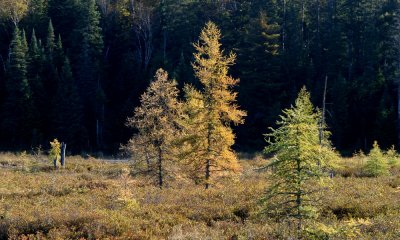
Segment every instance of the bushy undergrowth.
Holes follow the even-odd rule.
[[[53,170],[45,156],[21,154],[0,154],[0,239],[171,239],[287,239],[292,235],[294,230],[288,222],[277,222],[260,214],[258,201],[268,185],[268,173],[256,171],[265,161],[259,155],[254,158],[247,157],[240,162],[244,171],[234,179],[228,178],[218,180],[219,184],[208,190],[189,181],[177,178],[169,180],[170,184],[166,189],[161,190],[144,176],[133,176],[129,174],[129,163],[113,163],[92,159],[83,159],[79,157],[68,157],[65,169]],[[342,160],[336,177],[324,180],[325,189],[317,196],[321,203],[319,216],[306,224],[303,235],[310,239],[399,239],[400,217],[400,178],[396,167],[391,168],[391,176],[386,176],[371,178],[357,178],[362,175],[363,164],[359,164],[358,157]],[[349,167],[351,172],[345,177],[340,176]]]
[[[368,177],[391,176],[395,176],[399,175],[400,157],[396,151],[393,146],[386,151],[382,151],[376,141],[373,147],[368,155],[361,151],[357,152],[350,158],[342,158],[337,166],[335,166],[334,171],[336,174],[345,177]]]

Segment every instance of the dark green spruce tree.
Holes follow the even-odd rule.
[[[45,29],[45,27],[49,20],[47,15],[48,7],[48,0],[30,0],[29,3],[29,10],[26,17],[23,20],[24,26],[26,26],[28,30],[29,29],[35,28],[39,34],[40,35],[45,34],[46,27]]]
[[[55,33],[51,18],[49,21],[47,33],[46,44],[47,55],[50,56],[52,56],[55,46]]]
[[[6,77],[6,98],[3,107],[3,113],[1,121],[1,129],[4,145],[13,148],[24,148],[29,147],[32,136],[32,106],[33,108],[31,92],[27,76],[27,57],[26,40],[18,27],[16,27],[10,47],[9,60],[8,58]]]
[[[92,0],[81,2],[82,19],[78,23],[77,35],[80,39],[78,48],[80,49],[79,64],[77,67],[78,85],[81,97],[83,102],[85,115],[85,125],[89,131],[90,141],[90,145],[99,149],[102,147],[103,137],[104,111],[105,98],[103,93],[100,69],[103,48],[104,42],[103,44],[102,30],[100,26],[100,14],[97,8],[96,2]]]
[[[42,119],[44,126],[48,126],[44,130],[44,135],[49,138],[52,134],[52,127],[50,127],[52,122],[51,117],[52,119],[52,112],[54,100],[57,90],[58,77],[57,70],[55,63],[55,59],[56,41],[54,29],[53,24],[50,18],[48,25],[46,38],[45,43],[43,46],[44,52],[44,58],[42,80],[43,84],[46,94],[46,100],[44,108],[47,109],[43,112]]]
[[[45,126],[43,123],[43,117],[48,109],[46,109],[46,104],[47,98],[45,90],[43,84],[42,79],[44,59],[43,58],[43,54],[40,50],[38,40],[37,41],[35,30],[33,30],[28,53],[28,58],[27,75],[29,84],[32,94],[32,101],[34,108],[33,116],[33,120],[32,124],[34,125],[33,134],[33,140],[32,138],[33,145],[38,145],[44,142],[44,138],[43,134]]]
[[[57,40],[55,44],[53,56],[53,62],[55,67],[59,72],[63,66],[65,58],[64,50],[63,47],[61,35],[58,35]]]
[[[56,89],[56,82],[57,76],[56,67],[54,63],[54,52],[56,47],[55,36],[53,25],[51,19],[48,24],[48,27],[46,40],[44,48],[45,48],[45,52],[46,60],[44,73],[46,74],[44,83],[46,88],[46,91],[50,94],[49,97],[52,97],[54,94]]]
[[[53,114],[53,126],[55,126],[55,137],[68,144],[70,150],[76,153],[82,150],[87,144],[87,132],[83,124],[83,109],[76,85],[73,76],[68,58],[66,57],[60,73],[57,92],[54,105],[55,106]]]
[[[241,90],[239,97],[245,104],[245,108],[249,110],[249,122],[247,128],[243,130],[243,134],[257,135],[257,131],[264,126],[272,124],[279,113],[281,108],[280,102],[287,97],[284,88],[287,84],[285,84],[286,78],[282,77],[280,73],[280,59],[281,59],[279,46],[280,34],[280,25],[264,12],[260,12],[257,17],[253,18],[245,27],[242,32],[243,37],[238,56],[238,69],[241,79],[245,79],[240,86]],[[247,142],[246,147],[253,148],[263,142],[263,138],[260,134],[257,138],[250,138],[254,140]],[[280,92],[280,96],[275,95],[276,92]],[[265,104],[259,104],[260,101]]]

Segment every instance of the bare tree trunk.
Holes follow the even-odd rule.
[[[320,0],[318,0],[317,3],[317,29],[318,39],[319,41],[320,27]]]
[[[130,0],[130,10],[133,16],[132,16],[134,19],[135,15],[135,10],[136,12],[135,4],[135,0]]]
[[[149,7],[143,5],[143,3],[138,3],[136,7],[133,0],[131,0],[131,5],[132,17],[135,23],[134,30],[136,34],[137,38],[137,43],[139,50],[139,54],[140,60],[143,64],[144,71],[145,69],[146,71],[150,62],[153,50],[152,41],[153,41],[152,22],[152,9]]]
[[[110,0],[99,0],[97,1],[101,11],[104,16],[108,14],[109,10],[110,2]]]
[[[167,31],[165,28],[163,31],[163,62],[166,63],[166,56],[167,40]]]
[[[302,239],[302,219],[301,216],[298,220],[297,229],[297,239],[300,240]]]
[[[166,62],[166,57],[167,39],[167,27],[165,13],[165,0],[162,0],[161,3],[161,14],[160,12],[161,18],[161,23],[163,34],[163,59],[164,65]]]
[[[98,148],[100,145],[100,135],[99,137],[100,133],[100,129],[99,131],[100,128],[99,123],[99,119],[96,119],[96,144]]]
[[[282,51],[285,51],[286,34],[286,0],[283,0],[283,19],[282,36]]]
[[[350,81],[352,80],[353,64],[354,59],[353,58],[354,52],[353,54],[354,49],[353,42],[355,33],[354,30],[350,29],[350,30],[347,37],[347,52],[349,61],[348,66],[348,81]],[[350,15],[354,15],[353,9],[350,9]],[[353,25],[354,23],[352,22],[351,24]]]
[[[328,77],[326,74],[325,79],[324,90],[323,95],[322,110],[322,114],[319,125],[319,142],[321,148],[323,146],[324,134],[325,121],[326,105],[326,99],[327,85]],[[319,158],[317,164],[320,169],[321,166],[321,162]]]
[[[103,133],[104,115],[105,108],[104,104],[104,100],[101,100],[101,102],[98,102],[97,104],[97,108],[96,131],[96,140],[97,148],[100,150],[102,148],[103,144]],[[100,78],[98,78],[97,89],[100,90],[102,89],[101,85]]]
[[[297,167],[298,181],[297,179],[298,188],[296,194],[296,204],[298,221],[297,224],[297,239],[302,239],[302,232],[301,234],[302,228],[302,215],[301,211],[302,205],[302,197],[301,180],[301,173],[302,169],[301,167],[301,163],[299,159],[297,159]]]
[[[302,2],[302,17],[301,26],[302,42],[302,48],[304,48],[305,36],[304,32],[305,20],[305,5],[304,0]]]
[[[400,76],[397,76],[396,82],[397,84],[397,108],[398,106],[397,113],[397,146],[400,147]],[[398,20],[396,26],[396,31],[397,33],[395,37],[397,46],[399,46],[400,44],[400,33],[399,35],[400,27],[400,23]],[[397,61],[397,70],[399,70],[400,68],[400,56],[399,54]]]
[[[397,94],[398,100],[397,98],[398,102],[397,101],[398,105],[398,114],[397,125],[398,137],[397,135],[398,139],[398,146],[400,146],[400,80],[398,80],[397,87]]]
[[[17,14],[12,14],[11,19],[11,20],[13,23],[15,27],[17,27],[19,22],[20,22],[19,17],[18,18]]]
[[[326,74],[325,80],[324,91],[323,95],[322,112],[322,116],[320,121],[319,134],[319,142],[322,147],[324,135],[324,129],[326,118],[325,120],[326,114],[326,99],[327,85],[328,77]]]
[[[63,142],[62,144],[61,142],[61,166],[64,167],[65,167],[65,162],[66,148],[67,144]]]
[[[205,189],[208,189],[209,187],[210,172],[211,158],[210,160],[211,154],[211,141],[212,127],[210,123],[208,127],[207,144],[208,144],[207,148],[208,158],[206,162],[205,175]]]
[[[158,170],[159,186],[161,190],[163,186],[163,179],[162,158],[162,150],[160,144],[158,147]]]
[[[145,155],[146,159],[147,169],[148,172],[151,172],[151,167],[150,158],[148,152],[146,151]]]
[[[3,55],[0,55],[0,59],[2,63],[2,66],[5,74],[6,71],[6,65],[4,60],[2,56]]]
[[[205,185],[205,189],[208,189],[209,187],[210,171],[210,165],[211,161],[208,159],[206,163],[206,167],[205,176],[206,181]]]
[[[54,169],[57,169],[57,159],[54,159],[53,161]]]

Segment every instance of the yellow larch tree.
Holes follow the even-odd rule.
[[[165,176],[168,174],[168,169],[175,155],[173,142],[178,136],[178,127],[177,120],[181,114],[179,112],[181,108],[181,104],[177,98],[179,92],[176,81],[168,79],[168,73],[160,68],[155,75],[155,80],[150,85],[145,93],[141,97],[141,105],[135,109],[134,116],[127,119],[127,126],[134,128],[139,132],[129,141],[126,147],[134,156],[136,167],[144,167],[150,173],[154,173],[157,177],[159,187],[163,188]]]
[[[189,164],[195,172],[202,173],[203,177],[198,178],[204,180],[205,188],[209,188],[211,176],[213,172],[222,171],[234,172],[240,170],[236,155],[232,149],[235,140],[235,136],[231,128],[231,124],[242,124],[246,115],[245,111],[239,109],[239,107],[236,103],[237,93],[232,89],[237,85],[239,81],[229,76],[228,71],[230,66],[234,64],[236,57],[233,53],[225,55],[220,45],[221,33],[217,26],[213,22],[208,22],[202,31],[198,42],[194,44],[196,51],[192,65],[196,76],[202,85],[201,92],[189,86],[185,86],[186,103],[184,109],[184,129],[186,129],[186,146],[183,148],[187,154],[183,153]]]

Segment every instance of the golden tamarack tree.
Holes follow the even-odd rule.
[[[168,73],[160,68],[156,73],[155,78],[146,91],[141,97],[141,105],[135,109],[134,116],[127,119],[127,126],[135,128],[138,132],[129,142],[125,148],[131,152],[134,158],[136,167],[140,168],[143,167],[150,173],[154,173],[157,177],[159,187],[162,188],[164,184],[164,179],[174,155],[174,146],[173,141],[176,139],[178,131],[177,126],[177,120],[180,115],[181,103],[177,100],[178,92],[176,81],[168,79]]]
[[[283,110],[283,114],[277,123],[279,128],[275,129],[271,128],[271,134],[266,134],[268,145],[265,149],[265,153],[270,154],[274,154],[272,161],[267,167],[272,170],[270,179],[272,183],[262,201],[264,205],[264,212],[269,216],[274,216],[281,220],[287,218],[297,220],[297,228],[298,238],[301,239],[302,224],[302,220],[316,215],[318,201],[315,197],[314,193],[321,190],[319,186],[323,170],[334,162],[338,156],[331,146],[330,141],[324,138],[324,144],[320,144],[319,133],[321,113],[317,110],[315,110],[310,100],[310,95],[305,88],[302,88],[295,102],[295,105],[288,109]]]
[[[193,67],[196,76],[199,80],[203,88],[199,91],[189,86],[185,86],[186,103],[184,109],[183,124],[186,134],[186,145],[181,149],[189,167],[194,173],[202,173],[203,177],[196,175],[199,180],[203,180],[206,190],[209,186],[212,172],[219,171],[238,171],[240,168],[236,156],[231,147],[234,143],[235,136],[230,126],[231,123],[236,124],[242,124],[246,115],[245,111],[240,110],[236,103],[237,93],[232,90],[237,85],[239,81],[228,75],[229,67],[234,64],[236,57],[232,52],[226,56],[222,50],[220,41],[221,37],[220,31],[214,23],[208,22],[201,33],[199,42],[194,44],[195,50]]]

